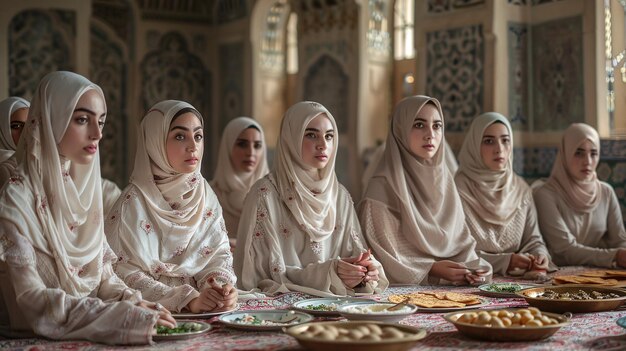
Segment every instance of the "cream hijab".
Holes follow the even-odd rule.
[[[230,121],[225,128],[223,134],[218,153],[218,159],[215,176],[211,183],[211,186],[220,190],[226,195],[220,202],[223,210],[237,217],[240,215],[245,197],[254,183],[268,173],[268,167],[266,158],[267,152],[263,130],[261,126],[254,119],[246,117],[239,117]],[[231,162],[231,156],[233,148],[238,137],[244,130],[254,127],[260,132],[262,144],[262,153],[260,157],[257,161],[257,167],[253,172],[247,173],[236,173]]]
[[[277,147],[274,173],[276,178],[278,191],[283,201],[302,228],[314,242],[321,242],[333,233],[335,225],[337,196],[339,184],[334,170],[337,151],[339,143],[337,126],[333,116],[326,108],[317,102],[304,101],[295,104],[287,110],[282,121],[280,135]],[[321,114],[325,114],[331,122],[335,131],[333,151],[325,168],[321,170],[313,169],[303,163],[301,152],[305,130],[310,121]]]
[[[397,197],[404,237],[421,252],[436,258],[445,258],[455,256],[463,248],[467,248],[473,240],[465,229],[465,219],[460,198],[450,172],[445,162],[445,141],[443,137],[439,148],[429,163],[413,154],[410,150],[409,143],[410,133],[416,117],[423,106],[428,103],[436,105],[443,122],[443,115],[439,101],[429,97],[419,95],[405,98],[396,105],[384,154],[372,179],[383,178],[393,193],[389,195],[383,187],[367,189],[365,197],[385,203],[388,203],[390,197]]]
[[[25,99],[18,97],[10,97],[1,101],[0,102],[0,118],[4,119],[0,125],[0,163],[12,156],[17,146],[13,140],[10,126],[11,124],[11,117],[13,113],[21,109],[30,107],[30,103]]]
[[[574,156],[577,149],[585,140],[591,141],[600,153],[600,140],[597,131],[592,127],[583,123],[574,123],[567,128],[564,132],[557,156],[550,175],[545,185],[553,188],[575,211],[587,213],[593,211],[600,200],[599,196],[601,185],[594,169],[593,178],[589,181],[581,181],[574,178],[569,171],[568,164]]]
[[[95,90],[105,100],[102,90],[96,85],[78,74],[60,71],[48,74],[41,81],[35,93],[23,135],[16,152],[17,167],[15,175],[5,188],[0,203],[0,219],[14,224],[22,235],[26,237],[36,249],[54,258],[61,288],[73,296],[86,296],[100,285],[102,267],[101,256],[105,242],[103,227],[103,215],[99,151],[91,163],[84,165],[73,164],[59,155],[57,144],[62,140],[78,101],[86,91]]]
[[[178,173],[169,163],[166,150],[167,139],[171,123],[178,112],[184,109],[188,109],[195,114],[203,125],[203,119],[200,113],[191,105],[185,102],[173,100],[165,100],[154,105],[143,118],[138,133],[138,141],[133,172],[130,181],[139,190],[137,196],[143,199],[144,206],[126,208],[124,213],[118,213],[124,202],[123,198],[119,200],[109,214],[123,217],[117,232],[107,232],[114,249],[119,252],[115,235],[123,243],[121,248],[128,257],[144,271],[157,275],[176,277],[193,275],[205,268],[207,262],[212,256],[200,254],[207,238],[204,228],[208,228],[209,233],[221,232],[221,212],[214,193],[200,173],[200,166],[195,173]],[[151,235],[140,235],[137,231],[139,227]],[[185,254],[170,256],[169,254],[178,250]],[[133,196],[125,190],[122,197]],[[207,225],[204,220],[210,217],[212,222]]]
[[[505,225],[512,219],[523,198],[527,188],[523,180],[514,173],[512,149],[506,169],[499,171],[490,170],[484,163],[481,154],[482,141],[485,130],[494,123],[501,123],[505,125],[510,137],[511,149],[513,145],[513,138],[512,129],[507,118],[498,113],[489,112],[475,118],[466,134],[459,156],[460,166],[455,178],[459,193],[468,205],[484,220],[494,225]]]

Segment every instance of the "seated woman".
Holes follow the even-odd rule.
[[[534,198],[538,213],[539,226],[555,263],[559,265],[587,265],[603,267],[626,267],[626,233],[618,200],[613,188],[608,184],[597,179],[596,170],[600,153],[600,142],[598,134],[591,126],[581,123],[574,123],[564,133],[550,177],[544,184],[535,189]]]
[[[18,337],[37,335],[52,339],[82,339],[111,344],[145,344],[150,342],[156,324],[173,327],[175,322],[167,311],[154,304],[142,301],[140,293],[128,288],[114,273],[111,265],[117,258],[106,242],[103,227],[102,202],[98,146],[106,116],[106,107],[103,93],[100,88],[83,77],[71,72],[53,72],[43,78],[36,91],[22,141],[16,150],[17,168],[0,196],[0,303],[0,335]]]
[[[319,103],[306,101],[297,103],[287,110],[282,121],[280,135],[277,146],[275,170],[255,184],[246,199],[239,226],[235,256],[235,269],[241,287],[248,290],[258,288],[265,293],[272,294],[290,291],[299,291],[317,296],[352,295],[356,292],[378,293],[384,290],[388,284],[381,267],[366,251],[352,201],[346,189],[339,184],[334,170],[338,143],[337,127],[334,119],[328,110]]]
[[[116,272],[129,286],[141,291],[146,298],[160,303],[170,310],[178,312],[185,310],[195,313],[230,310],[235,306],[238,294],[233,287],[236,281],[232,268],[232,261],[221,209],[216,196],[200,172],[204,148],[202,115],[192,106],[182,101],[166,100],[154,105],[142,120],[139,130],[134,168],[128,185],[113,208],[106,217],[105,230],[109,243],[119,258],[114,268]]]
[[[476,244],[466,225],[461,202],[451,174],[445,163],[444,130],[443,114],[439,103],[436,99],[425,96],[414,96],[403,99],[396,105],[383,157],[369,182],[363,198],[359,206],[361,224],[366,238],[388,274],[390,282],[405,284],[457,284],[476,283],[491,279],[491,266],[476,255],[475,248]]]
[[[253,184],[269,172],[266,159],[266,147],[262,127],[254,120],[247,117],[238,117],[228,123],[224,130],[218,153],[218,160],[214,177],[210,184],[217,196],[223,211],[223,215],[232,247],[235,247],[238,226],[245,197]]]
[[[0,102],[0,133],[0,188],[9,178],[11,172],[16,168],[16,160],[13,156],[16,149],[28,115],[30,104],[27,100],[19,97],[10,97]]]
[[[473,237],[477,241],[476,249],[479,255],[491,264],[495,273],[520,275],[528,272],[527,278],[537,278],[545,273],[550,262],[550,256],[538,228],[536,210],[530,188],[523,179],[514,173],[512,160],[513,138],[512,129],[507,118],[498,113],[490,112],[478,116],[472,123],[467,133],[459,155],[460,167],[455,179],[462,202],[467,224]]]

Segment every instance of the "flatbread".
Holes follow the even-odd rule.
[[[616,285],[619,282],[615,279],[606,279],[595,277],[584,276],[578,275],[566,275],[562,276],[557,276],[552,279],[555,284],[566,284],[570,283],[575,284],[592,284],[610,286]]]
[[[388,296],[388,301],[395,303],[398,303],[408,298],[408,303],[421,307],[428,308],[461,308],[470,305],[479,304],[482,302],[477,295],[467,294],[463,294],[452,292],[427,291],[423,292],[416,292],[405,294],[396,294]]]

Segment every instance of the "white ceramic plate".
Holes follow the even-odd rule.
[[[491,297],[504,298],[510,297],[511,298],[519,298],[521,297],[515,293],[517,292],[502,292],[494,291],[490,290],[490,287],[498,286],[502,287],[513,286],[520,288],[517,291],[528,288],[535,287],[538,285],[532,284],[522,284],[512,282],[514,283],[492,283],[480,285],[478,288],[480,290],[481,294],[487,296]]]
[[[315,318],[311,315],[303,312],[290,310],[244,310],[221,315],[218,320],[227,326],[238,329],[263,331],[272,330],[280,330],[284,327],[291,326],[311,321]]]
[[[217,312],[195,313],[187,312],[189,313],[172,313],[172,317],[176,319],[208,319],[213,317],[216,316],[235,311],[239,309],[239,305],[237,304],[233,309],[226,311]]]
[[[199,324],[203,327],[199,330],[190,332],[183,333],[169,334],[157,334],[152,337],[154,341],[169,341],[185,339],[192,338],[202,334],[206,333],[211,330],[211,325],[207,323],[199,321],[187,320],[178,320],[177,323],[179,325],[183,323],[194,323]]]
[[[398,311],[384,311],[384,309],[394,306],[396,303],[384,302],[357,302],[359,303],[346,304],[339,307],[338,312],[344,317],[350,320],[365,320],[392,323],[396,323],[417,311],[418,307],[412,304],[408,304]]]
[[[346,297],[339,297],[337,298],[317,298],[302,300],[297,302],[292,305],[292,309],[306,313],[319,316],[336,316],[340,315],[336,308],[348,303],[371,302],[371,300]]]

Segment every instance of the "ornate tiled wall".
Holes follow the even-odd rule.
[[[9,80],[9,96],[20,96],[30,100],[41,78],[51,71],[64,70],[75,71],[75,65],[76,13],[70,10],[26,10],[14,16],[8,26]]]
[[[348,126],[348,103],[347,99],[349,88],[349,79],[339,63],[328,55],[325,55],[321,57],[311,66],[304,79],[304,99],[320,102],[329,110],[335,119],[340,133],[346,133]]]
[[[219,130],[222,131],[230,120],[243,115],[243,85],[244,79],[243,75],[244,67],[244,47],[242,42],[236,42],[234,43],[223,44],[219,46],[220,84],[220,103]]]
[[[486,0],[428,0],[427,4],[427,8],[429,13],[441,13],[453,11],[484,4]]]
[[[474,117],[483,112],[484,82],[484,41],[482,25],[473,25],[465,27],[429,32],[426,35],[427,54],[426,83],[426,94],[437,98],[441,102],[444,112],[447,131],[462,132],[468,127]]]
[[[92,24],[91,31],[90,79],[101,87],[105,95],[107,106],[106,128],[103,129],[103,138],[100,144],[101,173],[103,177],[113,181],[122,187],[126,184],[129,176],[127,168],[128,148],[128,141],[127,128],[128,123],[127,112],[127,64],[123,49],[114,38],[110,37],[104,29]]]
[[[509,60],[508,73],[509,82],[508,86],[509,96],[509,118],[514,129],[525,131],[529,129],[528,100],[529,102],[528,85],[528,26],[524,24],[508,23],[508,56]]]
[[[532,29],[532,46],[531,50],[532,70],[532,114],[534,131],[559,131],[564,129],[571,123],[584,121],[583,61],[582,42],[582,16],[577,16],[534,25]]]

